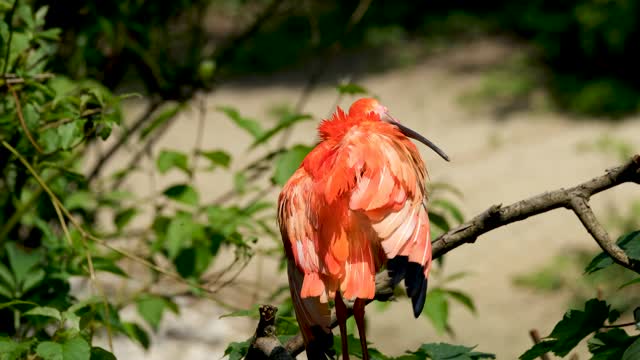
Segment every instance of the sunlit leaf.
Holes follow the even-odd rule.
[[[444,290],[448,296],[455,300],[464,306],[468,309],[473,313],[476,313],[476,309],[472,298],[468,295],[460,291],[454,290],[450,290],[446,289],[448,290]]]
[[[422,313],[425,316],[429,319],[438,333],[443,333],[449,330],[448,317],[448,303],[445,292],[440,289],[434,289],[428,292],[424,309]]]
[[[62,319],[60,311],[54,308],[50,307],[43,306],[40,306],[33,308],[23,314],[26,316],[41,316],[48,317],[61,321]]]
[[[168,308],[167,304],[169,300],[162,297],[149,294],[143,295],[136,299],[136,304],[138,312],[145,321],[156,331],[157,331],[163,316],[164,311]]]
[[[41,342],[36,349],[36,353],[44,360],[89,360],[91,355],[91,349],[88,343],[82,337],[74,337],[63,343],[58,343],[50,341]]]
[[[239,310],[224,314],[219,317],[220,318],[233,317],[245,317],[258,318],[259,316],[259,305],[254,305],[249,309]]]
[[[229,344],[225,350],[224,355],[227,356],[229,360],[240,360],[244,358],[248,351],[250,344],[248,340],[243,342],[233,342]]]
[[[139,325],[135,323],[131,322],[123,322],[122,324],[124,332],[129,338],[139,343],[144,349],[148,349],[150,345],[150,340],[149,336],[145,330]]]
[[[284,185],[286,182],[300,165],[305,157],[311,150],[312,148],[308,146],[299,144],[294,146],[282,154],[278,155],[275,164],[275,169],[272,178],[273,183],[280,186]]]
[[[226,151],[220,150],[211,150],[209,151],[202,151],[198,154],[206,158],[210,161],[212,166],[220,166],[225,168],[229,167],[231,161],[231,157]]]
[[[159,155],[156,164],[158,169],[161,174],[167,173],[170,169],[175,168],[179,169],[188,174],[190,171],[188,167],[188,159],[187,155],[181,152],[168,150],[162,150]]]
[[[243,129],[253,136],[254,140],[256,140],[263,136],[264,132],[261,125],[255,120],[241,116],[238,111],[234,108],[226,106],[221,106],[216,109],[222,112],[228,116],[237,126]]]
[[[340,94],[354,95],[361,94],[367,94],[368,92],[365,88],[357,84],[349,82],[345,83],[342,83],[337,86],[337,89]]]
[[[0,359],[5,360],[21,360],[26,358],[25,353],[30,349],[32,345],[35,340],[34,338],[24,341],[20,342],[6,337],[0,337]]]
[[[636,284],[640,284],[640,277],[635,279],[634,279],[623,284],[619,287],[619,289]]]
[[[268,130],[255,140],[251,146],[252,148],[258,145],[262,144],[266,142],[275,135],[281,131],[301,121],[308,120],[312,119],[312,116],[307,114],[287,114],[280,120],[276,126]]]
[[[196,190],[192,186],[184,184],[180,184],[178,185],[174,185],[166,189],[163,193],[165,195],[169,198],[173,200],[193,206],[197,206],[199,201],[199,196]]]
[[[449,212],[455,220],[459,223],[464,222],[464,217],[460,209],[451,202],[443,199],[436,199],[429,203],[430,207],[439,207]]]

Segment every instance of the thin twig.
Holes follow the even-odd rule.
[[[20,124],[28,139],[37,151],[41,154],[45,153],[35,140],[29,130],[23,115],[22,107],[18,96],[15,90],[12,86],[7,83],[7,86],[13,97],[15,102],[16,111]]]
[[[637,325],[637,323],[632,321],[633,322],[624,323],[620,324],[608,325],[602,326],[605,328],[617,328],[631,326]]]
[[[29,80],[44,81],[49,79],[55,77],[55,74],[51,73],[41,73],[43,74],[38,74],[27,77],[29,78],[20,77],[14,74],[6,74],[3,78],[4,84],[10,85],[20,84],[24,83]]]
[[[115,144],[114,144],[99,158],[87,177],[87,181],[90,182],[98,176],[105,165],[120,148],[127,143],[129,139],[135,132],[153,118],[151,116],[160,105],[161,105],[162,101],[154,99],[149,104],[144,112],[132,126],[118,140]]]
[[[571,207],[586,229],[596,241],[603,251],[610,255],[615,262],[623,266],[628,268],[632,267],[631,260],[624,251],[611,240],[607,232],[597,219],[590,207],[586,199],[577,196],[571,198]]]

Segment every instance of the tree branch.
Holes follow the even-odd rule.
[[[469,221],[451,230],[437,238],[433,243],[433,257],[437,258],[466,243],[472,243],[481,235],[502,226],[559,208],[567,208],[575,211],[572,201],[576,199],[582,199],[586,202],[591,196],[626,182],[640,183],[640,155],[635,155],[629,162],[623,165],[607,170],[605,174],[594,178],[569,189],[561,189],[541,194],[525,200],[520,201],[505,207],[501,205],[494,205]],[[622,265],[635,271],[632,264],[628,261]],[[603,247],[606,252],[615,259],[614,254],[610,253]]]
[[[640,155],[635,155],[629,162],[623,165],[607,170],[605,174],[594,178],[569,189],[559,189],[516,202],[508,206],[494,205],[464,224],[450,230],[433,241],[433,258],[437,259],[452,250],[464,244],[475,242],[478,237],[495,229],[537,215],[559,208],[565,208],[573,210],[586,228],[604,251],[608,254],[619,264],[636,272],[640,272],[639,263],[633,261],[612,241],[587,204],[591,196],[627,182],[640,183]],[[376,300],[384,301],[389,299],[393,294],[392,284],[387,273],[383,271],[376,276]],[[294,357],[304,350],[304,345],[301,333],[284,343],[284,348]],[[338,326],[333,312],[331,328]],[[254,359],[248,355],[246,359]]]
[[[275,318],[276,320],[277,307],[270,305],[262,305],[259,309],[260,318],[253,340],[246,357],[248,359],[266,359],[289,360],[293,359],[289,352],[285,349],[276,336]]]

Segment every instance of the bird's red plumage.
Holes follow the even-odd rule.
[[[300,299],[315,298],[314,309],[297,306],[296,311],[298,319],[311,319],[308,312],[323,306],[339,292],[346,299],[372,299],[375,294],[375,275],[391,258],[404,257],[421,268],[425,280],[431,266],[431,247],[428,216],[424,205],[426,169],[416,146],[394,125],[381,120],[381,116],[387,110],[374,99],[361,99],[353,104],[347,114],[339,108],[331,118],[322,122],[318,129],[321,141],[307,156],[301,165],[284,187],[280,195],[278,219],[288,259],[295,265],[288,270],[298,273],[298,284],[292,285],[292,295]],[[314,326],[328,328],[327,318],[312,324],[300,323],[307,342],[315,336],[309,331],[303,331]]]

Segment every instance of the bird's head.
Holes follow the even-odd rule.
[[[333,116],[331,120],[323,122],[319,128],[322,138],[330,137],[332,133],[339,133],[343,134],[349,128],[364,120],[377,121],[383,121],[391,124],[395,126],[406,136],[424,144],[433,150],[445,160],[449,162],[449,157],[437,146],[425,137],[417,132],[402,124],[390,114],[388,108],[380,103],[377,99],[371,98],[361,98],[354,102],[349,109],[348,114],[346,114],[339,108]]]

